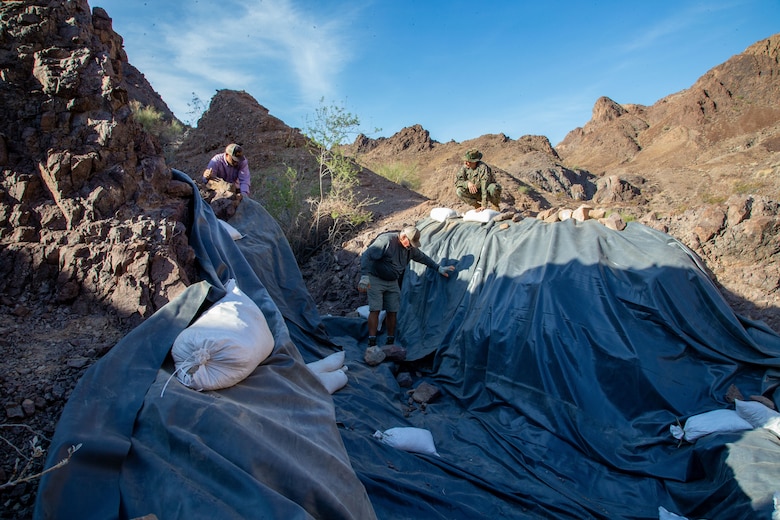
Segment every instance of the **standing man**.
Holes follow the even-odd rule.
[[[489,202],[495,211],[499,211],[499,207],[501,192],[501,186],[497,183],[490,167],[481,160],[483,154],[476,149],[469,149],[464,156],[464,165],[460,167],[456,175],[455,184],[457,196],[465,203],[480,211],[487,208]]]
[[[234,143],[230,143],[226,148],[224,153],[219,153],[213,156],[203,173],[202,180],[205,184],[210,179],[215,178],[219,178],[229,183],[233,184],[240,198],[244,195],[249,195],[250,181],[250,174],[248,164],[248,160],[244,155],[242,147]]]
[[[443,277],[449,277],[449,273],[455,270],[454,266],[440,266],[419,249],[420,243],[420,232],[415,226],[408,226],[399,232],[387,232],[379,235],[367,248],[361,256],[361,276],[358,286],[359,291],[368,293],[369,312],[368,321],[368,347],[376,346],[379,317],[380,311],[384,309],[386,313],[385,322],[387,330],[387,345],[394,344],[397,315],[400,308],[400,279],[411,259],[432,269],[436,269]]]

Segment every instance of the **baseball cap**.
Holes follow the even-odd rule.
[[[412,226],[406,226],[401,232],[409,239],[412,246],[419,248],[420,246],[420,231],[416,227]]]
[[[225,148],[225,153],[233,158],[236,162],[240,162],[243,156],[243,151],[241,146],[235,143],[231,143]]]

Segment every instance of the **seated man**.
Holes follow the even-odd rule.
[[[487,208],[489,203],[498,212],[502,187],[497,183],[490,167],[485,163],[481,161],[482,153],[475,149],[471,149],[464,154],[464,165],[460,167],[456,175],[455,184],[457,196],[465,203],[480,211]]]
[[[240,145],[232,143],[226,147],[225,152],[214,155],[208,164],[206,169],[203,173],[202,180],[204,183],[213,178],[219,178],[229,183],[233,184],[240,197],[249,194],[250,182],[250,174],[247,160]]]

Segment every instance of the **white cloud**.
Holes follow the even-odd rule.
[[[116,29],[124,38],[130,62],[143,73],[178,117],[187,121],[193,92],[206,104],[218,89],[244,90],[264,105],[276,107],[293,107],[308,112],[323,98],[330,99],[338,95],[338,79],[353,58],[353,36],[348,28],[359,14],[361,7],[330,6],[290,0],[223,0],[219,3],[186,1],[114,6],[118,13],[133,8],[135,17],[124,16]],[[108,0],[109,16],[113,0]]]
[[[336,78],[352,55],[343,40],[343,18],[336,20],[324,19],[312,11],[300,9],[288,0],[241,0],[228,2],[218,11],[196,8],[188,13],[187,18],[175,25],[171,24],[164,31],[167,48],[174,56],[170,64],[173,70],[185,76],[224,88],[260,91],[254,93],[255,97],[264,91],[281,89],[289,95],[291,89],[309,102],[333,95]]]
[[[681,34],[690,33],[694,27],[700,25],[717,13],[739,7],[739,2],[707,2],[680,9],[675,9],[672,15],[659,20],[639,32],[637,36],[619,49],[622,54],[626,55],[661,46],[664,40]]]

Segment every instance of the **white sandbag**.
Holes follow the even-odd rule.
[[[405,451],[439,456],[436,450],[434,441],[431,432],[425,429],[410,427],[394,427],[382,432],[378,430],[373,434],[373,437],[390,446]]]
[[[780,413],[767,407],[763,404],[757,401],[749,401],[735,400],[735,407],[739,416],[751,424],[752,427],[757,428],[765,427],[771,419],[780,417]]]
[[[233,240],[238,240],[244,237],[237,229],[227,222],[223,220],[219,219],[218,220],[221,225],[229,234]]]
[[[348,381],[347,375],[343,369],[338,369],[333,371],[314,373],[326,389],[331,395],[346,385]]]
[[[270,355],[274,345],[274,339],[263,313],[255,303],[238,288],[234,280],[230,280],[226,286],[227,294],[199,317],[196,321],[177,336],[171,351],[176,367],[175,374],[181,383],[197,390],[215,390],[230,387],[241,381],[254,371],[256,367]]]
[[[463,217],[463,221],[470,221],[486,223],[490,221],[494,217],[500,214],[499,212],[491,209],[484,209],[480,211],[475,211],[477,210],[473,209],[466,212]]]
[[[369,308],[368,304],[363,306],[357,308],[358,314],[365,319],[367,319],[369,314]],[[386,311],[381,310],[379,314],[378,331],[382,331],[382,326],[386,315]]]
[[[331,372],[340,369],[344,366],[345,356],[345,352],[343,351],[338,351],[324,358],[314,362],[307,363],[307,367],[316,374],[318,373]]]
[[[701,437],[713,433],[718,433],[735,432],[753,429],[751,424],[737,414],[736,410],[724,409],[720,409],[692,416],[686,421],[684,429],[675,424],[670,427],[671,434],[677,439],[684,439],[689,442],[694,442]]]
[[[440,222],[444,222],[446,219],[456,217],[457,213],[454,209],[443,207],[438,207],[432,209],[430,213],[431,218]]]

